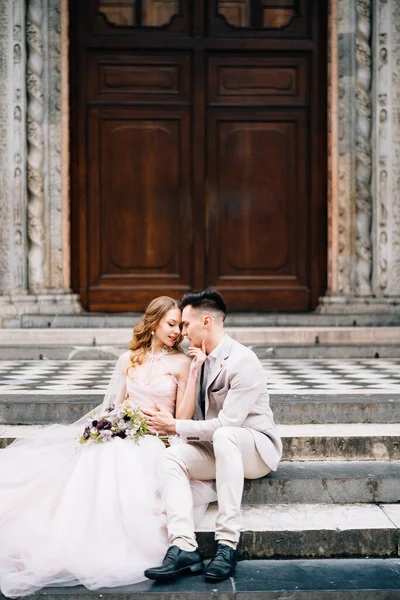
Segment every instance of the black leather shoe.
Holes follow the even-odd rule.
[[[204,570],[204,565],[202,556],[199,550],[191,551],[187,551],[181,550],[178,546],[174,545],[168,549],[161,566],[148,569],[143,574],[149,579],[159,581],[164,581],[184,575],[202,573]]]
[[[231,547],[221,543],[219,543],[215,554],[213,558],[210,562],[206,570],[205,575],[207,581],[214,582],[225,580],[234,574],[235,569],[237,562],[237,552]]]

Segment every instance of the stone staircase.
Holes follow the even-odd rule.
[[[217,585],[206,584],[202,577],[188,578],[162,586],[149,582],[116,590],[101,590],[93,594],[82,588],[47,590],[36,595],[53,599],[113,596],[113,600],[204,599],[212,597],[226,599],[357,600],[400,600],[400,390],[392,383],[380,388],[348,389],[306,389],[292,392],[271,388],[271,402],[283,441],[283,459],[277,472],[255,481],[246,481],[243,502],[243,532],[239,548],[240,561],[235,578]],[[231,326],[230,333],[254,348],[262,359],[267,375],[275,364],[301,360],[303,365],[310,363],[314,376],[316,365],[327,365],[331,356],[346,363],[350,372],[361,364],[351,359],[361,357],[367,374],[379,364],[390,366],[383,372],[400,373],[400,330],[395,323],[390,326],[304,325],[298,323],[294,326],[260,327]],[[51,364],[47,360],[38,361],[38,351],[53,361],[65,360],[69,351],[78,350],[71,363],[85,367],[85,360],[109,359],[124,348],[120,344],[130,337],[131,330],[123,328],[54,328],[46,329],[0,330],[0,351],[5,359],[6,339],[16,358],[28,364]],[[93,389],[85,393],[72,389],[68,393],[34,389],[24,393],[0,386],[0,444],[3,448],[16,438],[30,436],[31,432],[55,422],[71,423],[101,401],[102,393]],[[211,505],[198,527],[198,539],[205,555],[210,556],[214,548],[213,535],[216,507]],[[381,358],[372,361],[379,347]]]
[[[229,325],[226,331],[235,339],[253,348],[260,359],[300,359],[371,358],[400,358],[400,326],[325,325],[298,325],[281,326],[259,325]],[[132,324],[128,327],[55,327],[49,322],[49,328],[0,328],[0,360],[15,360],[19,359],[34,360],[42,359],[55,360],[95,360],[113,359],[126,348],[132,336]]]

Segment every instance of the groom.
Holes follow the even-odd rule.
[[[197,408],[193,420],[176,420],[170,414],[159,410],[148,419],[154,429],[178,434],[186,443],[172,445],[167,451],[164,497],[166,505],[168,530],[170,545],[162,565],[145,571],[145,575],[150,579],[161,581],[186,574],[204,571],[203,560],[196,541],[190,480],[216,480],[218,504],[215,533],[218,548],[205,573],[207,581],[221,581],[233,575],[237,560],[236,549],[240,537],[241,523],[240,512],[244,478],[259,478],[276,469],[281,455],[282,447],[270,406],[263,368],[256,356],[251,350],[233,339],[223,330],[227,307],[220,294],[210,289],[188,294],[181,300],[183,334],[193,346],[205,349],[207,357],[202,366]]]

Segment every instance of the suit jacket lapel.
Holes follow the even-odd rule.
[[[211,370],[209,378],[207,382],[205,398],[205,414],[207,414],[208,409],[209,405],[209,401],[208,394],[210,387],[221,371],[225,365],[226,360],[229,356],[231,350],[233,339],[226,333],[223,342],[218,355],[215,360]]]

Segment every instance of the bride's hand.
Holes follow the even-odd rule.
[[[155,401],[155,410],[148,407],[144,407],[141,409],[143,413],[147,418],[148,427],[150,431],[154,431],[160,434],[172,434],[176,433],[175,418],[168,412],[164,411],[160,405]]]
[[[197,374],[200,370],[207,357],[206,352],[205,342],[206,341],[202,340],[201,348],[193,347],[195,346],[190,346],[188,350],[188,354],[192,357],[190,368],[191,372]]]

